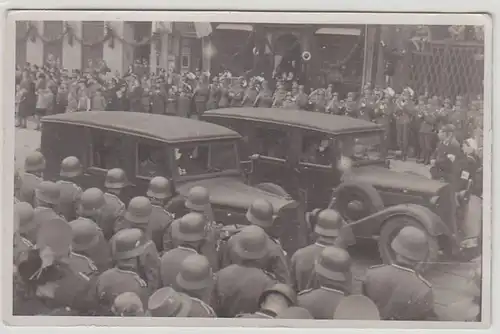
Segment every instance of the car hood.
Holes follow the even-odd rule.
[[[285,206],[295,202],[295,201],[264,191],[246,184],[237,178],[227,177],[217,177],[215,178],[193,181],[182,184],[177,187],[178,192],[183,196],[187,196],[190,189],[194,186],[202,186],[208,189],[210,193],[210,200],[212,204],[223,206],[228,206],[243,210],[246,210],[255,199],[264,199],[269,201],[273,206],[275,213]]]
[[[344,180],[358,181],[370,184],[379,189],[390,190],[403,190],[423,194],[429,194],[434,195],[446,184],[440,181],[430,179],[424,176],[408,172],[395,171],[381,166],[365,166],[361,167],[354,167],[350,173],[344,174]]]

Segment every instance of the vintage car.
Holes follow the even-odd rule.
[[[257,198],[264,198],[271,202],[275,210],[278,232],[285,250],[291,255],[297,249],[308,244],[310,233],[306,223],[304,209],[298,202],[276,194],[247,185],[240,169],[237,146],[241,136],[233,130],[214,124],[180,117],[128,112],[106,112],[90,111],[53,115],[42,118],[41,152],[45,155],[47,162],[44,177],[51,180],[58,179],[60,164],[63,158],[73,155],[79,158],[84,166],[84,175],[80,182],[83,188],[96,187],[103,188],[104,180],[107,170],[118,167],[124,169],[131,184],[126,190],[126,198],[145,194],[151,177],[159,175],[172,179],[177,196],[185,197],[191,188],[198,185],[206,187],[210,192],[210,199],[213,206],[215,219],[224,224],[242,224],[246,222],[244,216],[249,205]],[[154,162],[152,169],[149,162]]]
[[[391,170],[390,161],[386,159],[383,128],[378,124],[354,118],[295,110],[259,108],[225,108],[205,112],[201,119],[236,130],[243,136],[240,146],[241,163],[247,171],[251,185],[284,196],[290,195],[304,203],[309,210],[316,208],[335,207],[350,225],[356,237],[377,239],[383,260],[390,263],[394,257],[390,247],[391,240],[401,228],[407,225],[417,226],[427,233],[429,246],[428,262],[434,262],[440,254],[472,254],[471,248],[476,249],[480,246],[481,222],[481,202],[466,192],[455,194],[449,184],[413,173]],[[351,161],[351,167],[342,167],[345,160]]]

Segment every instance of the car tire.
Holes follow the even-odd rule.
[[[433,264],[437,263],[439,256],[440,247],[437,238],[429,234],[423,225],[414,218],[404,215],[400,215],[391,217],[384,222],[381,228],[380,235],[378,241],[378,247],[383,263],[388,264],[395,263],[395,255],[391,248],[391,243],[393,239],[403,227],[412,226],[417,228],[424,232],[426,236],[428,244],[428,255],[425,260],[417,268],[419,272],[423,272],[431,268]]]
[[[384,209],[384,203],[379,193],[372,185],[359,182],[345,182],[339,186],[336,192],[336,196],[335,207],[347,222],[352,222],[375,213]],[[354,201],[358,201],[362,203],[364,211],[359,216],[350,214],[348,204]]]
[[[280,186],[276,184],[272,183],[260,183],[254,186],[254,187],[269,193],[283,197],[287,198],[291,198],[291,196]]]

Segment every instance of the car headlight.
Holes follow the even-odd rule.
[[[431,205],[436,206],[438,202],[439,198],[439,196],[434,196],[432,197],[431,197],[429,201],[430,201],[430,204],[433,204]]]

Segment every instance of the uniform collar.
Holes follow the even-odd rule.
[[[390,264],[394,267],[398,269],[399,269],[413,273],[416,273],[415,270],[412,269],[401,265],[395,264]]]
[[[313,244],[323,248],[327,247],[329,246],[325,243],[320,242],[322,241],[317,241]]]
[[[320,289],[325,290],[331,292],[337,293],[342,295],[346,295],[345,294],[343,291],[336,289],[324,286],[320,286]]]
[[[176,248],[180,249],[185,250],[196,253],[197,254],[199,253],[194,249],[190,247],[183,246],[179,246]]]

